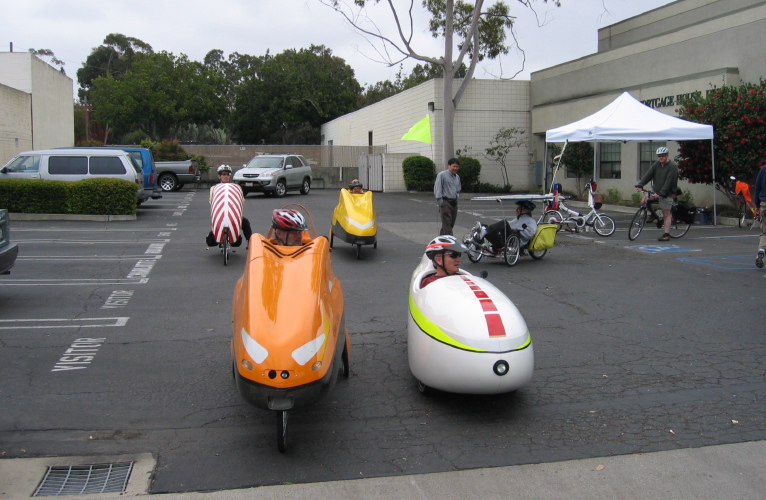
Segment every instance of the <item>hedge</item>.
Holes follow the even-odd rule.
[[[35,179],[0,179],[0,207],[5,208],[12,213],[76,214],[93,215],[136,215],[137,201],[136,192],[138,188],[136,184],[126,180],[110,178],[93,178],[73,182]]]
[[[411,156],[404,159],[402,164],[404,181],[407,190],[416,191],[429,191],[433,190],[436,176],[434,163],[430,158],[423,156]]]

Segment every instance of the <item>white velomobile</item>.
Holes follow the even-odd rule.
[[[474,394],[497,394],[515,391],[531,381],[534,363],[534,351],[530,333],[523,317],[511,300],[484,278],[460,270],[459,274],[438,279],[424,288],[420,286],[422,279],[436,271],[432,261],[424,254],[419,265],[412,274],[409,292],[408,349],[409,366],[418,383],[419,389],[424,392],[429,388],[455,393]]]

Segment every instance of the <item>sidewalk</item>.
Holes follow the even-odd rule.
[[[710,447],[539,464],[417,475],[305,484],[296,484],[202,493],[164,494],[161,500],[248,499],[252,500],[325,499],[466,499],[471,498],[494,499],[508,498],[521,499],[551,499],[566,498],[570,500],[659,499],[761,499],[766,498],[766,479],[763,465],[766,461],[766,441],[756,441]]]

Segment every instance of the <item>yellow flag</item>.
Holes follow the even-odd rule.
[[[400,140],[411,140],[431,144],[432,140],[431,139],[430,115],[426,115],[425,117],[412,126],[406,134]]]

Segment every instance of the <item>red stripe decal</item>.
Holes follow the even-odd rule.
[[[469,278],[461,275],[461,277],[473,292],[476,297],[479,301],[484,312],[485,319],[490,337],[502,337],[506,336],[506,332],[497,308],[493,301],[489,297],[487,293],[478,285]]]

